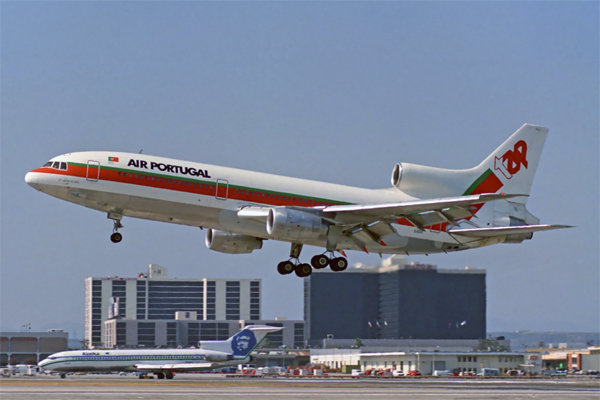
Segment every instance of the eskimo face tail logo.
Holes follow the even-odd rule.
[[[499,170],[507,179],[511,179],[516,173],[520,171],[522,165],[526,168],[529,166],[526,158],[527,150],[527,144],[523,139],[517,142],[512,150],[508,150],[501,158],[495,157],[494,168],[495,170]]]
[[[256,339],[253,333],[248,330],[244,330],[236,335],[233,339],[231,344],[232,350],[234,355],[244,355],[250,352],[250,351],[256,344]]]

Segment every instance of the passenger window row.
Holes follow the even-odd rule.
[[[117,175],[131,178],[148,180],[153,181],[167,183],[178,184],[186,186],[202,188],[207,189],[213,189],[214,185],[203,184],[195,182],[190,182],[181,180],[166,178],[150,176],[141,174],[123,173],[119,171]]]
[[[332,205],[332,203],[323,202],[319,201],[314,201],[309,199],[305,199],[287,196],[279,195],[272,194],[268,193],[253,191],[239,189],[235,189],[235,193],[246,195],[264,197],[280,200],[290,201],[308,204],[311,205]]]
[[[327,206],[334,205],[331,203],[294,197],[273,194],[255,191],[244,190],[240,189],[235,189],[235,193],[238,194],[262,197],[270,198],[278,200],[290,201],[302,203],[314,206],[322,205]],[[141,174],[128,173],[119,171],[117,175],[137,179],[141,179],[166,183],[169,183],[195,187],[213,190],[214,185],[203,184],[194,182],[190,182],[183,180],[150,176]]]

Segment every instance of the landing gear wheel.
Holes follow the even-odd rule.
[[[66,375],[64,374],[62,374],[60,375],[61,379],[65,379],[66,377]]]
[[[114,243],[119,243],[122,239],[122,234],[115,232],[110,237],[111,241]]]
[[[308,264],[300,264],[296,266],[295,271],[296,275],[299,277],[305,277],[309,276],[312,272],[312,267]]]
[[[157,379],[164,379],[165,377],[166,376],[162,373],[156,373]]]
[[[328,257],[322,254],[320,255],[315,255],[311,260],[311,265],[316,269],[321,269],[327,267],[330,263],[330,261]]]
[[[339,272],[343,271],[347,268],[348,264],[347,259],[343,257],[337,257],[339,258],[335,258],[330,261],[330,267],[332,271]]]
[[[173,373],[169,372],[168,371],[165,375],[166,379],[173,379],[174,375]]]
[[[289,274],[293,272],[294,272],[295,268],[294,264],[290,261],[288,260],[289,261],[284,261],[279,263],[277,267],[277,270],[280,274],[285,275]]]

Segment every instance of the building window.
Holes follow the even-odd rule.
[[[138,322],[138,345],[142,345],[148,347],[155,347],[155,322]]]
[[[226,284],[226,320],[240,320],[240,281],[227,281]]]

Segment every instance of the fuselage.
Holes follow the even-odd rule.
[[[196,364],[210,362],[217,360],[217,364],[213,368],[243,363],[248,357],[234,356],[222,352],[198,349],[151,349],[147,350],[96,350],[68,351],[56,353],[40,362],[39,366],[46,370],[58,372],[117,372],[122,371],[131,372],[140,371],[134,366],[141,364],[162,366],[172,364]]]
[[[124,216],[221,230],[270,240],[264,221],[238,217],[238,209],[245,207],[269,207],[284,206],[296,208],[318,208],[333,205],[360,204],[380,204],[414,200],[414,198],[395,188],[373,190],[210,165],[139,154],[115,152],[77,152],[55,157],[44,166],[30,171],[26,176],[26,182],[33,187],[55,197],[119,217]],[[385,244],[373,243],[361,248],[348,238],[342,237],[336,245],[336,250],[352,249],[380,253],[432,253],[458,250],[479,246],[478,241],[459,243],[442,229],[416,229],[410,222],[399,219],[393,226],[394,232],[385,237]],[[316,239],[300,240],[301,244],[326,247],[327,237],[322,235]]]

